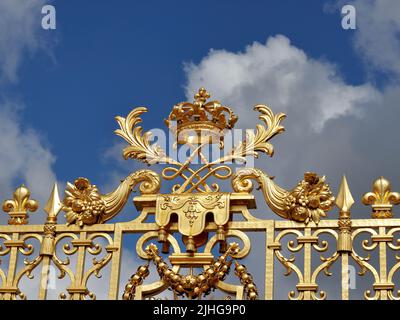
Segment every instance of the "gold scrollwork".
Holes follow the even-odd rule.
[[[318,229],[313,233],[306,235],[299,230],[293,229],[284,229],[278,233],[271,247],[274,251],[275,255],[280,263],[286,268],[285,276],[290,275],[294,271],[298,279],[297,290],[297,296],[295,290],[290,290],[287,297],[291,300],[304,300],[307,294],[311,299],[318,300],[325,300],[327,296],[326,292],[322,290],[318,291],[317,279],[322,270],[326,276],[331,276],[332,274],[329,269],[338,259],[341,255],[335,250],[329,257],[319,256],[322,263],[315,268],[314,271],[310,270],[307,272],[300,269],[295,263],[295,256],[285,257],[282,253],[282,239],[288,235],[292,235],[296,236],[297,244],[292,240],[287,241],[287,248],[289,252],[297,253],[304,249],[304,265],[311,265],[311,248],[314,248],[318,252],[326,252],[329,248],[329,242],[325,240],[320,241],[321,234],[327,234],[331,236],[337,241],[338,237],[338,233],[334,230],[330,229]]]
[[[136,246],[136,251],[139,257],[145,260],[146,260],[150,259],[144,248],[145,243],[152,239],[158,238],[158,232],[156,231],[145,232],[137,241]],[[181,250],[178,242],[172,234],[168,234],[166,241],[171,245],[174,253],[181,253]]]
[[[363,257],[357,253],[353,247],[351,255],[355,262],[359,265],[360,269],[361,270],[357,273],[361,276],[365,275],[367,271],[370,271],[373,276],[375,283],[380,283],[380,276],[378,272],[374,266],[368,262],[370,259],[370,253],[365,257]],[[372,228],[359,228],[361,229],[354,230],[352,234],[352,242],[361,234],[365,233],[369,234],[373,237],[379,234]],[[371,241],[371,245],[369,239],[364,239],[362,242],[362,248],[367,251],[372,251],[378,246],[378,242]],[[368,300],[375,300],[379,299],[380,295],[380,290],[376,290],[374,295],[372,296],[371,290],[366,290],[364,293],[364,298]]]
[[[93,255],[99,255],[105,249],[106,253],[103,258],[99,259],[93,258],[91,267],[85,272],[82,264],[77,264],[77,269],[74,273],[68,265],[70,264],[70,260],[67,256],[65,260],[61,260],[55,252],[52,258],[54,263],[60,271],[58,278],[63,279],[67,273],[70,279],[70,285],[67,289],[71,299],[83,299],[87,297],[93,300],[96,300],[96,295],[87,288],[87,283],[90,277],[94,274],[97,278],[101,278],[100,271],[110,262],[114,252],[119,249],[113,246],[113,239],[109,234],[102,232],[96,232],[89,234],[86,238],[81,238],[77,235],[73,233],[68,233],[57,236],[55,240],[56,246],[63,238],[69,238],[71,239],[70,243],[65,243],[62,248],[63,252],[68,256],[78,254],[77,260],[85,260],[85,251]],[[107,244],[104,248],[100,243],[93,242],[98,238],[102,238],[106,240]],[[63,292],[59,295],[61,299],[66,299],[67,295]]]
[[[303,235],[299,230],[293,229],[287,229],[289,230],[284,230],[279,233],[276,237],[274,242],[278,245],[274,249],[275,254],[277,258],[282,264],[286,269],[285,276],[289,275],[294,271],[298,277],[299,283],[303,283],[303,275],[299,268],[294,264],[295,258],[293,255],[288,258],[282,255],[281,250],[281,242],[282,238],[290,234],[292,234],[298,237],[302,237]],[[299,243],[296,247],[293,241],[288,241],[287,247],[290,252],[296,252],[300,251],[303,247],[305,243]],[[294,295],[294,291],[291,296],[293,299]]]
[[[0,275],[2,282],[2,288],[0,288],[0,293],[2,298],[11,299],[13,300],[19,298],[24,300],[28,297],[19,289],[19,284],[24,275],[29,279],[34,279],[32,272],[42,261],[43,257],[38,255],[32,259],[24,258],[24,266],[20,270],[16,270],[18,256],[18,252],[25,256],[32,256],[35,250],[35,246],[26,242],[30,239],[35,239],[41,244],[43,239],[40,234],[32,233],[26,233],[19,237],[19,239],[9,240],[4,244],[11,249],[8,253],[11,252],[10,258],[10,264],[16,273],[16,274],[6,276],[3,270],[1,270]]]
[[[267,125],[257,124],[255,133],[248,132],[245,140],[237,145],[227,154],[212,162],[208,162],[202,152],[202,148],[213,142],[208,137],[216,134],[223,139],[223,134],[218,133],[224,128],[231,129],[237,119],[228,107],[223,107],[217,102],[204,103],[209,95],[202,87],[194,104],[188,102],[176,105],[167,122],[167,126],[177,119],[178,124],[174,132],[178,135],[178,140],[193,148],[193,152],[183,164],[166,155],[165,151],[159,146],[150,142],[151,132],[143,132],[143,128],[137,125],[142,121],[140,117],[148,109],[141,107],[132,110],[126,118],[115,117],[120,127],[114,132],[130,145],[123,150],[124,159],[131,158],[150,164],[164,163],[176,166],[164,168],[162,175],[165,180],[172,180],[179,176],[184,179],[183,185],[177,184],[173,187],[173,193],[191,192],[195,190],[201,192],[217,192],[220,188],[214,183],[210,188],[205,181],[212,176],[218,179],[228,179],[232,174],[231,167],[222,164],[231,161],[244,161],[247,156],[258,157],[260,151],[271,156],[273,155],[273,146],[269,142],[274,136],[284,131],[281,121],[285,118],[285,114],[281,113],[275,115],[269,107],[264,105],[257,105],[254,109],[262,114],[258,117]],[[187,130],[188,126],[195,128],[194,130],[206,135],[206,140],[202,139],[194,141]],[[194,158],[198,156],[203,160],[204,164],[201,168],[194,170],[188,167]],[[226,122],[222,112],[227,111],[230,116],[230,120]],[[206,118],[206,113],[212,114],[212,119]],[[216,121],[222,116],[224,122]],[[189,177],[184,171],[189,171]],[[202,177],[201,172],[206,172]],[[193,117],[193,121],[188,120]],[[183,140],[179,140],[181,135]]]
[[[70,278],[70,281],[73,282],[75,281],[75,277],[74,273],[70,267],[67,266],[70,265],[70,261],[69,257],[67,257],[63,260],[58,257],[57,251],[55,251],[52,257],[52,260],[59,271],[60,272],[58,276],[59,279],[63,279],[67,273]],[[55,247],[57,247],[57,245],[62,239],[69,238],[72,240],[77,240],[78,236],[74,233],[64,233],[57,235],[55,238]],[[62,250],[66,255],[70,255],[74,254],[77,250],[78,248],[74,247],[71,245],[67,243],[65,243],[62,248]]]

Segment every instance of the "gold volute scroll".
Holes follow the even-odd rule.
[[[394,204],[400,204],[400,193],[391,191],[391,185],[390,181],[385,178],[381,176],[374,182],[372,187],[373,191],[368,193],[364,194],[362,198],[362,202],[366,205],[371,205],[373,211],[372,214],[372,218],[393,218],[392,208]]]
[[[7,200],[3,202],[3,211],[9,213],[10,217],[8,224],[13,225],[19,225],[28,224],[28,217],[29,219],[28,211],[34,212],[39,208],[39,203],[35,200],[30,199],[30,190],[23,185],[16,189],[13,195],[13,199]]]

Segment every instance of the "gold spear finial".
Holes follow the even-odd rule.
[[[47,222],[51,222],[54,223],[56,222],[58,213],[60,212],[63,206],[59,196],[58,187],[56,182],[55,182],[50,196],[49,199],[44,208],[44,210],[48,215]]]
[[[337,251],[347,253],[352,251],[351,226],[352,225],[350,217],[350,207],[354,204],[354,200],[351,194],[345,175],[343,175],[338,194],[336,198],[336,204],[340,211],[339,214],[339,218],[338,222],[339,232],[337,246]]]
[[[44,226],[44,232],[45,236],[42,242],[40,251],[40,255],[45,256],[52,256],[55,251],[55,240],[57,217],[58,213],[60,212],[63,206],[60,200],[57,183],[55,182],[50,196],[43,210],[48,214],[46,222]]]
[[[354,204],[354,200],[351,193],[348,185],[347,180],[345,175],[343,175],[338,194],[336,198],[336,206],[339,208],[340,212],[340,216],[349,216],[351,206]]]

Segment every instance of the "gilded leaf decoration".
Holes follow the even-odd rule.
[[[115,133],[129,143],[129,145],[123,149],[123,155],[125,159],[132,158],[148,164],[153,164],[162,162],[169,163],[174,163],[174,160],[166,156],[165,152],[158,144],[151,145],[151,139],[152,133],[149,131],[143,133],[143,128],[137,125],[143,121],[140,117],[143,113],[147,112],[147,108],[143,107],[138,107],[131,111],[126,118],[119,116],[115,117],[115,118],[121,128],[114,131]]]
[[[262,114],[258,117],[267,125],[257,124],[256,127],[256,132],[248,131],[246,135],[246,140],[238,144],[230,153],[230,154],[222,158],[222,162],[230,160],[244,160],[246,156],[253,156],[258,159],[259,152],[265,153],[272,157],[274,153],[274,149],[272,144],[268,142],[272,138],[285,130],[281,123],[285,118],[287,116],[283,113],[274,114],[268,106],[264,105],[255,105],[254,110],[258,111]]]

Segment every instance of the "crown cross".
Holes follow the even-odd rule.
[[[200,105],[203,105],[206,101],[206,100],[210,98],[210,94],[209,93],[206,89],[202,87],[198,91],[194,96],[195,102],[196,103]]]

